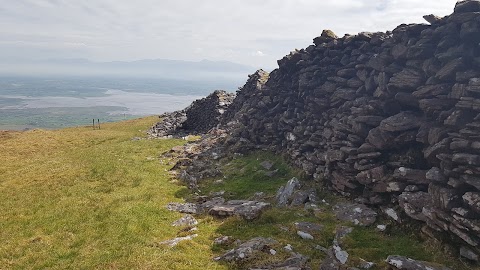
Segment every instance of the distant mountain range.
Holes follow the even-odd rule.
[[[16,62],[10,61],[0,63],[0,75],[36,75],[40,76],[44,75],[86,76],[110,76],[133,77],[157,78],[180,79],[211,80],[215,78],[228,79],[226,80],[243,78],[244,81],[247,74],[254,73],[256,68],[236,63],[225,61],[211,61],[207,60],[197,61],[170,60],[168,59],[149,59],[133,61],[125,61],[95,62],[87,59],[77,58],[71,59],[52,59],[37,61],[20,61]]]

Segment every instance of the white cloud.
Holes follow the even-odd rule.
[[[69,48],[82,46],[81,55],[78,50],[71,50],[71,57],[87,57],[93,60],[129,60],[149,58],[163,58],[193,60],[209,59],[234,61],[259,67],[273,67],[276,61],[291,50],[308,46],[314,37],[319,35],[323,29],[330,29],[339,35],[364,31],[381,31],[390,30],[402,23],[423,22],[422,15],[429,14],[447,15],[453,11],[456,0],[330,0],[326,1],[310,0],[204,0],[200,1],[194,0],[94,0],[72,1],[48,0],[5,0],[0,7],[0,40],[7,42],[21,41],[24,48],[31,44],[30,49],[21,49],[21,56],[27,55],[38,58],[47,57],[43,51],[36,50],[39,43],[46,44],[54,50],[62,47],[62,56],[68,56]],[[7,52],[10,57],[15,57],[15,49],[4,50],[4,44],[0,44],[0,60]]]
[[[257,50],[259,51],[257,51],[252,55],[261,57],[265,56],[265,53],[261,51]]]

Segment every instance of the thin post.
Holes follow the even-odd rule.
[[[95,119],[93,119],[93,125],[92,126],[95,131]]]
[[[100,129],[100,123],[99,119],[97,119],[98,129]]]

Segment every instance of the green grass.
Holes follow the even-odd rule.
[[[89,127],[71,128],[51,131],[35,130],[24,132],[0,132],[0,240],[0,269],[242,269],[286,258],[290,255],[282,249],[290,243],[294,250],[310,257],[310,266],[316,270],[325,255],[314,247],[319,245],[327,248],[331,245],[336,227],[340,225],[331,212],[331,204],[340,199],[326,191],[318,190],[320,198],[326,198],[330,205],[321,204],[322,211],[315,213],[299,208],[286,209],[270,208],[257,220],[248,222],[235,217],[219,220],[209,217],[199,217],[198,236],[192,241],[184,242],[173,248],[158,246],[158,242],[184,235],[181,229],[172,227],[171,223],[183,215],[165,210],[165,204],[190,196],[188,190],[170,177],[168,171],[175,161],[159,157],[161,153],[186,142],[182,140],[131,140],[135,136],[143,137],[145,130],[156,121],[155,117],[102,125],[102,130],[93,130]],[[268,201],[273,202],[277,189],[292,177],[302,175],[293,169],[279,156],[264,152],[258,152],[222,162],[223,177],[200,182],[202,194],[224,190],[228,199],[248,199],[258,192],[265,192]],[[395,228],[386,233],[375,232],[372,228],[355,227],[354,231],[346,240],[345,246],[354,262],[359,257],[376,262],[382,270],[387,255],[393,254],[446,264],[455,269],[471,269],[444,253],[440,246],[421,241],[416,233]],[[243,241],[259,236],[271,237],[280,242],[274,247],[278,252],[277,256],[262,253],[257,259],[236,265],[215,262],[211,259],[234,246],[213,246],[213,239],[222,235],[228,235]],[[302,240],[296,234],[294,222],[307,221],[322,224],[324,229],[314,235],[316,240]],[[266,160],[272,161],[277,172],[273,177],[267,176],[260,163]],[[214,181],[223,179],[220,185]]]
[[[226,269],[212,261],[211,238],[216,227],[214,223],[203,223],[199,225],[200,235],[192,244],[182,244],[174,248],[152,247],[154,243],[175,237],[179,231],[169,225],[182,215],[167,211],[164,206],[171,201],[182,201],[174,196],[182,187],[175,184],[169,178],[167,171],[170,167],[159,162],[158,157],[160,153],[185,142],[180,140],[130,140],[135,136],[144,136],[144,130],[155,122],[155,118],[144,119],[104,125],[100,131],[89,128],[72,128],[53,131],[36,130],[22,133],[4,132],[0,134],[0,210],[0,237],[2,241],[0,248],[0,269],[207,269]]]
[[[298,170],[292,169],[280,156],[267,152],[258,151],[246,156],[238,157],[229,161],[222,166],[223,178],[218,178],[203,180],[200,184],[200,189],[205,195],[214,192],[225,191],[225,197],[228,199],[245,199],[253,197],[256,192],[264,192],[266,197],[273,197],[281,186],[285,184],[291,178],[300,174]],[[273,176],[266,175],[267,171],[259,164],[264,161],[269,161],[274,164],[270,171],[277,170]],[[219,183],[216,183],[215,180],[223,180]]]

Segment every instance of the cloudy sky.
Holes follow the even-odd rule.
[[[49,0],[0,0],[0,61],[9,61],[56,58],[85,58],[95,61],[154,59],[159,58],[197,61],[202,59],[231,61],[256,67],[271,68],[276,66],[276,60],[296,48],[303,48],[312,43],[312,39],[320,34],[323,29],[331,29],[340,36],[346,33],[357,33],[363,31],[380,31],[391,30],[400,23],[422,23],[424,14],[446,15],[452,13],[456,0],[254,0]]]

